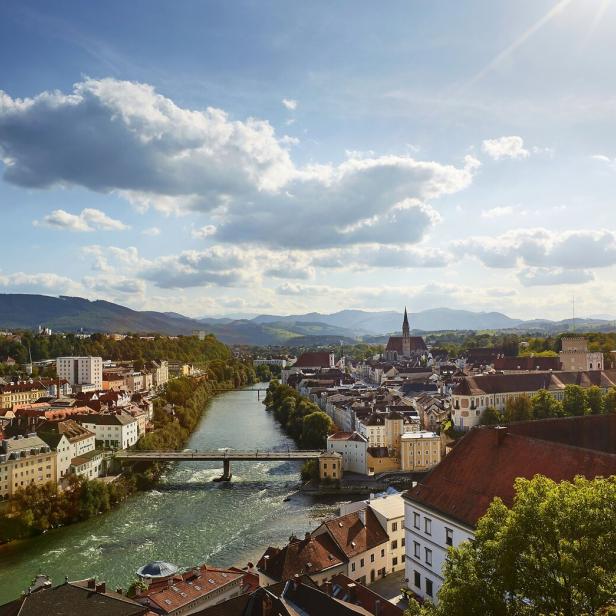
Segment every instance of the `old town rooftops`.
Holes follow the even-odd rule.
[[[257,568],[268,577],[275,580],[286,580],[291,578],[295,575],[312,574],[342,565],[346,559],[330,536],[326,534],[314,536],[307,533],[305,538],[301,540],[293,536],[284,548],[269,547],[257,563]]]
[[[347,441],[352,441],[365,443],[368,440],[360,434],[356,432],[344,432],[340,431],[328,436],[328,440]]]
[[[510,507],[513,501],[515,479],[521,477],[530,479],[538,473],[556,481],[571,480],[578,474],[589,478],[616,474],[616,454],[588,448],[593,444],[587,440],[584,448],[550,441],[550,432],[537,427],[537,434],[542,438],[530,437],[534,427],[524,423],[524,428],[529,434],[517,434],[515,424],[509,429],[505,427],[473,429],[458,441],[457,445],[423,481],[405,493],[406,499],[445,515],[469,527],[473,528],[495,497],[499,497]],[[564,418],[551,421],[552,430],[557,432],[555,426],[559,422],[570,422],[574,424],[581,420],[591,419],[604,427],[595,433],[604,432],[616,435],[616,416],[601,416]],[[576,431],[572,428],[568,434],[569,442],[574,442]],[[540,425],[544,421],[534,421]]]
[[[602,371],[596,370],[575,372],[571,371],[553,372],[530,372],[507,374],[495,374],[463,377],[453,391],[453,395],[468,396],[477,396],[510,392],[520,392],[537,391],[541,389],[552,390],[563,390],[568,385],[579,385],[583,387],[588,387],[595,385],[604,388],[616,386],[616,369]]]

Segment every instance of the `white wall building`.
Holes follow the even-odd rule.
[[[356,432],[338,432],[327,437],[327,450],[340,453],[343,459],[343,470],[346,472],[354,472],[360,474],[368,474],[367,457],[368,440],[363,436]]]
[[[88,357],[58,357],[56,360],[56,366],[58,377],[67,381],[72,385],[92,384],[98,389],[102,388],[102,357],[86,356]]]
[[[125,449],[135,444],[138,439],[138,423],[137,419],[126,413],[80,415],[77,419],[83,426],[94,433],[97,441],[102,447],[116,449]]]

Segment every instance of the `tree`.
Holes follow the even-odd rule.
[[[326,437],[334,425],[332,419],[320,410],[305,416],[303,420],[303,426],[301,439],[301,443],[304,448],[311,449],[318,449],[325,448],[326,444]]]
[[[537,419],[543,419],[562,415],[562,404],[552,395],[547,390],[543,389],[537,392],[531,399],[532,413],[533,417]]]
[[[567,416],[578,416],[590,414],[590,409],[585,391],[580,386],[574,385],[566,385],[564,392],[562,404],[564,414]]]
[[[517,479],[515,483],[516,495],[512,509],[507,508],[500,499],[495,499],[478,523],[474,539],[450,550],[444,569],[445,581],[439,593],[438,613],[444,616],[525,615],[595,616],[616,597],[616,552],[613,548],[616,541],[616,476],[589,480],[578,476],[571,482],[557,483],[543,476],[535,476],[532,480]]]
[[[605,393],[604,397],[603,412],[606,414],[612,414],[616,413],[616,388],[612,387]]]
[[[512,398],[508,398],[506,404],[504,415],[506,422],[524,421],[532,419],[532,407],[530,399],[527,395],[521,395]]]
[[[481,425],[497,425],[503,422],[503,417],[502,413],[493,407],[487,407],[484,411],[481,417],[480,422]]]
[[[272,377],[272,373],[270,367],[265,364],[261,364],[257,366],[255,371],[257,379],[261,382],[265,382],[270,381]]]
[[[586,390],[586,398],[590,412],[591,414],[596,415],[603,413],[604,399],[603,393],[601,389],[597,386],[592,386]]]

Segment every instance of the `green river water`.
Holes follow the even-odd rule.
[[[283,545],[293,533],[300,536],[334,513],[337,507],[333,501],[325,502],[298,493],[300,462],[232,462],[233,481],[229,484],[212,483],[212,479],[222,473],[222,463],[189,462],[172,465],[156,489],[138,494],[112,512],[76,525],[52,531],[42,536],[0,547],[0,605],[18,596],[39,571],[50,575],[55,585],[67,576],[72,580],[94,576],[114,587],[127,588],[141,565],[153,560],[166,560],[183,568],[206,562],[213,565],[243,565],[259,556],[268,545]],[[210,401],[187,447],[203,450],[228,447],[238,449],[283,449],[296,447],[293,441],[284,434],[253,391],[240,390],[223,394]]]

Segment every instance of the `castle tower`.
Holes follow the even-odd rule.
[[[403,324],[402,329],[402,355],[405,357],[411,357],[411,346],[410,329],[406,307],[405,307]]]

